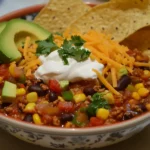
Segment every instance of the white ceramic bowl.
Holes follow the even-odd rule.
[[[23,122],[22,121],[18,121],[9,117],[7,117],[2,114],[0,114],[0,127],[8,132],[14,136],[24,141],[45,147],[46,147],[54,149],[65,149],[63,150],[72,149],[79,149],[83,150],[84,149],[89,149],[102,147],[110,145],[124,140],[130,137],[144,129],[149,123],[150,125],[150,112],[148,112],[140,116],[127,121],[107,126],[99,127],[88,128],[78,129],[68,129],[52,127],[40,126]],[[24,17],[24,18],[29,19],[33,18],[35,14],[32,15],[27,15],[33,13],[39,12],[43,5],[39,5],[35,6],[19,10],[1,17],[0,18],[0,22],[10,20],[10,19],[20,17],[26,15],[28,16]]]
[[[84,149],[89,149],[102,147],[117,143],[126,139],[130,137],[144,129],[149,123],[150,125],[150,114],[149,112],[133,119],[119,123],[111,125],[106,126],[89,128],[77,129],[69,129],[53,127],[41,126],[23,122],[24,121],[18,121],[0,114],[0,127],[8,132],[14,136],[24,141],[37,145],[54,149],[65,149],[63,150],[79,149],[83,150]]]

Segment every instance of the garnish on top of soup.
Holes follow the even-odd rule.
[[[62,35],[56,34],[51,34],[47,33],[47,39],[42,39],[32,40],[32,36],[28,35],[25,39],[20,39],[24,42],[18,44],[14,50],[21,55],[21,59],[9,57],[7,57],[7,65],[3,62],[0,66],[0,86],[1,90],[0,107],[0,112],[7,116],[10,116],[14,118],[36,124],[68,128],[75,127],[89,127],[106,125],[130,119],[143,113],[143,112],[150,111],[149,91],[150,87],[149,83],[150,73],[149,69],[150,65],[148,56],[143,55],[141,51],[135,50],[130,50],[126,47],[112,40],[106,35],[92,30],[84,34],[81,34],[77,32],[71,32],[70,30],[66,30]],[[15,24],[23,22],[29,26],[34,24],[21,20],[9,21]],[[1,51],[5,56],[5,54],[2,48]],[[3,35],[6,31],[4,30]]]

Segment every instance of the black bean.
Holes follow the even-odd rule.
[[[45,96],[47,94],[47,90],[45,90],[38,84],[33,85],[29,86],[28,91],[31,92],[35,92],[39,95],[37,96]]]
[[[0,104],[0,109],[2,109],[9,106],[11,103],[4,103]]]
[[[52,91],[50,91],[49,94],[49,101],[52,102],[58,99],[58,97],[57,93],[56,93]]]
[[[125,113],[123,117],[123,120],[128,120],[136,116],[138,113],[133,111],[129,111],[125,112]]]
[[[138,104],[138,105],[143,112],[147,111],[146,106],[143,104]]]
[[[62,123],[64,123],[68,121],[71,121],[73,119],[74,115],[72,114],[63,113],[62,115],[61,113],[60,119]]]
[[[125,75],[123,76],[122,76],[118,82],[118,84],[116,90],[120,91],[125,89],[131,82],[131,80],[129,76]]]
[[[33,121],[32,114],[28,114],[24,117],[23,121],[29,122],[32,123]]]
[[[83,91],[85,95],[92,95],[97,92],[91,87],[85,87]]]
[[[39,79],[37,82],[38,86],[39,85],[42,83],[44,83],[43,80]]]

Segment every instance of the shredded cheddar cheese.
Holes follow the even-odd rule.
[[[138,66],[150,67],[150,63],[136,62],[134,57],[132,57],[127,53],[129,50],[128,48],[110,39],[110,37],[106,35],[92,30],[87,33],[82,35],[77,31],[73,31],[69,29],[67,29],[63,34],[63,36],[59,35],[54,35],[54,41],[57,45],[60,48],[63,43],[64,39],[70,39],[72,35],[80,35],[85,42],[84,47],[91,51],[91,55],[90,56],[91,60],[95,60],[99,62],[100,63],[104,64],[104,68],[102,72],[102,74],[98,72],[98,70],[93,69],[93,70],[97,75],[100,81],[114,94],[119,95],[120,93],[114,89],[117,87],[118,76],[117,72],[122,68],[126,68],[130,74],[131,72],[132,74],[134,66]],[[37,56],[35,55],[37,47],[37,44],[31,44],[31,38],[27,37],[25,41],[24,48],[19,48],[19,51],[23,54],[23,58],[19,64],[24,70],[26,74],[26,76],[28,76],[32,75],[33,71],[35,71],[41,63]],[[111,82],[110,84],[106,79],[106,75],[107,76],[110,75],[112,84]]]
[[[64,40],[62,36],[58,35],[54,35],[54,41],[60,48],[63,43],[63,39]]]
[[[106,35],[92,30],[81,37],[86,41],[86,42],[84,46],[90,50],[95,56],[99,57],[99,59],[104,61],[106,66],[108,63],[117,70],[120,68],[125,67],[123,66],[130,68],[128,69],[132,72],[135,59],[127,54],[128,48],[124,46],[123,46],[116,42],[111,40],[108,35],[107,37]]]
[[[124,67],[131,73],[132,73],[135,61],[135,59],[127,54],[128,48],[124,46],[123,46],[116,42],[110,39],[107,35],[91,30],[92,31],[90,31],[82,36],[82,38],[86,41],[84,45],[84,46],[92,52],[93,58],[95,55],[96,59],[97,60],[101,60],[102,63],[103,61],[104,66],[105,66],[103,70],[102,75],[96,71],[95,71],[98,76],[100,80],[112,93],[117,94],[119,93],[113,88],[117,87],[117,83],[118,79],[117,73],[119,69]],[[112,85],[108,83],[106,79],[105,80],[105,76],[109,74],[109,72],[110,72],[112,83]],[[139,65],[138,63],[137,65]]]
[[[31,44],[31,39],[30,37],[26,37],[25,41],[24,48],[19,48],[19,50],[22,54],[23,55],[23,59],[20,61],[19,66],[23,68],[25,72],[26,76],[31,76],[33,71],[37,69],[37,68],[41,63],[41,62],[35,54],[36,53],[37,45],[38,44],[33,43],[35,44]]]
[[[145,63],[139,62],[135,62],[135,66],[142,67],[150,67],[150,63]]]
[[[111,69],[112,83],[113,81],[112,85],[113,83],[113,87],[117,87],[117,75],[116,70],[113,66]]]
[[[108,74],[109,69],[110,71],[110,66],[108,64],[103,70],[102,75],[105,76],[103,75]]]
[[[98,71],[94,69],[93,70],[97,75],[99,79],[109,90],[110,91],[116,95],[120,95],[120,93],[114,89],[111,85],[99,72],[100,71]]]

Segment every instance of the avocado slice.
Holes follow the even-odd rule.
[[[7,22],[4,22],[0,23],[0,34],[6,26]]]
[[[16,97],[16,91],[17,87],[16,84],[10,83],[12,82],[5,81],[4,84],[4,86],[2,90],[2,101],[5,103],[12,103],[12,102]]]
[[[39,40],[43,40],[47,38],[50,34],[50,32],[49,32],[38,25],[32,22],[27,21],[22,19],[14,19],[10,21],[9,21],[6,26],[4,30],[1,32],[0,37],[0,61],[3,63],[10,63],[10,62],[19,60],[22,56],[20,52],[18,50],[15,42],[15,38],[18,34],[22,36],[20,37],[17,38],[22,38],[24,34],[24,39],[27,35],[27,33],[35,37],[35,39]]]

